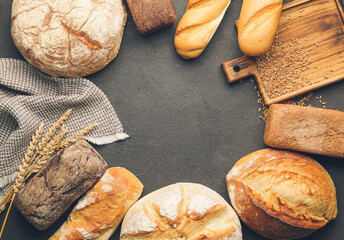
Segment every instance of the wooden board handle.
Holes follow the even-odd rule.
[[[228,83],[232,83],[248,77],[253,75],[257,80],[257,77],[259,77],[258,71],[255,64],[254,58],[244,55],[244,56],[225,62],[222,63],[222,67],[228,81]]]

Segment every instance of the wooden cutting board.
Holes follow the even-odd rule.
[[[255,58],[244,56],[222,63],[222,67],[229,84],[248,77],[254,77],[256,80],[265,104],[268,106],[274,103],[280,102],[303,94],[344,79],[344,14],[338,0],[295,0],[285,4],[283,7],[275,42],[272,48],[263,57]]]

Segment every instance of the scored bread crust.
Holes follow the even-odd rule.
[[[259,56],[263,54],[268,51],[274,40],[278,25],[282,9],[283,0],[244,0],[241,10],[239,20],[237,25],[238,33],[238,39],[240,48],[244,54],[251,56]]]
[[[110,238],[120,223],[130,206],[136,202],[141,195],[143,189],[143,185],[136,176],[124,168],[118,167],[109,168],[101,178],[79,201],[70,214],[67,220],[49,240],[84,240],[82,239],[106,240]]]
[[[230,199],[233,207],[241,219],[254,231],[268,238],[275,239],[294,239],[304,237],[327,224],[331,220],[335,218],[337,214],[337,204],[335,187],[331,178],[324,168],[320,164],[308,157],[297,153],[272,149],[265,149],[250,154],[239,160],[229,172],[226,179]]]
[[[155,239],[174,240],[199,240],[203,239],[222,240],[241,240],[242,236],[240,223],[238,218],[234,211],[226,201],[217,193],[203,185],[191,183],[178,183],[160,189],[146,196],[133,205],[127,213],[122,224],[121,235],[120,240]]]
[[[186,59],[195,58],[201,54],[208,44],[213,36],[219,25],[227,9],[231,2],[231,0],[190,0],[188,4],[187,9],[185,13],[179,23],[176,30],[175,35],[175,47],[177,51],[180,56]]]
[[[125,6],[122,0],[105,0],[99,1],[87,0],[83,1],[71,0],[58,1],[46,0],[13,0],[12,11],[11,32],[14,43],[25,59],[31,64],[43,72],[55,77],[81,77],[89,75],[102,69],[117,56],[120,46],[127,17]]]

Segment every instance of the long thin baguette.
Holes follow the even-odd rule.
[[[195,58],[201,54],[208,44],[218,27],[231,1],[229,0],[190,0],[188,4],[187,9],[184,15],[180,21],[177,28],[175,35],[175,46],[178,54],[182,57],[186,59]]]
[[[244,0],[241,10],[240,16],[237,27],[238,27],[238,39],[240,48],[245,55],[254,56],[259,56],[263,54],[268,51],[274,40],[278,25],[282,9],[283,0]]]

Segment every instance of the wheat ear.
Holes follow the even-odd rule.
[[[25,154],[21,164],[19,168],[19,172],[14,187],[13,185],[13,190],[15,186],[16,186],[16,188],[20,187],[21,184],[23,179],[23,173],[20,172],[25,170],[24,169],[28,168],[29,165],[31,161],[31,157],[32,157],[34,153],[40,138],[41,138],[42,132],[43,134],[44,125],[42,122],[40,125],[33,136],[28,148]],[[4,198],[0,203],[0,206],[4,206],[1,209],[0,213],[2,212],[4,208],[7,204],[9,199],[10,199],[10,194],[11,196],[14,190],[8,192]]]
[[[48,143],[55,134],[57,131],[68,118],[70,115],[72,111],[72,109],[68,109],[61,117],[58,121],[56,121],[46,134],[43,137],[39,145],[38,144],[37,152],[40,153]]]
[[[35,151],[37,145],[42,134],[44,126],[42,122],[36,131],[32,138],[32,139],[26,152],[23,159],[21,164],[19,167],[19,172],[14,184],[13,187],[12,199],[9,207],[4,220],[0,233],[0,239],[1,239],[6,222],[14,199],[25,178],[25,174],[28,168],[31,161],[31,157],[32,157]],[[6,205],[8,201],[3,203]]]
[[[24,181],[33,173],[38,172],[47,161],[47,160],[53,156],[56,151],[60,150],[68,146],[72,142],[78,138],[86,134],[98,125],[97,123],[91,124],[77,133],[66,139],[67,140],[62,141],[68,131],[68,128],[64,127],[63,124],[68,118],[73,110],[69,109],[58,121],[54,123],[47,133],[42,137],[44,127],[43,122],[38,128],[33,136],[29,146],[19,167],[19,172],[14,184],[4,198],[1,200],[0,205],[1,206],[0,213],[4,210],[8,202],[11,200],[7,213],[0,232],[0,240],[9,214],[9,213],[15,197]],[[56,136],[56,132],[61,129],[59,133]]]
[[[60,143],[68,131],[69,129],[63,126],[62,125],[60,133],[53,138],[43,149],[41,153],[40,154],[40,158],[37,159],[32,165],[29,169],[26,178],[25,176],[25,180],[33,173],[34,173],[38,172],[47,161],[53,154],[59,146]]]
[[[59,148],[61,149],[67,147],[70,143],[74,141],[80,137],[85,135],[100,124],[96,123],[93,123],[83,129],[77,133],[66,139],[60,144]]]

